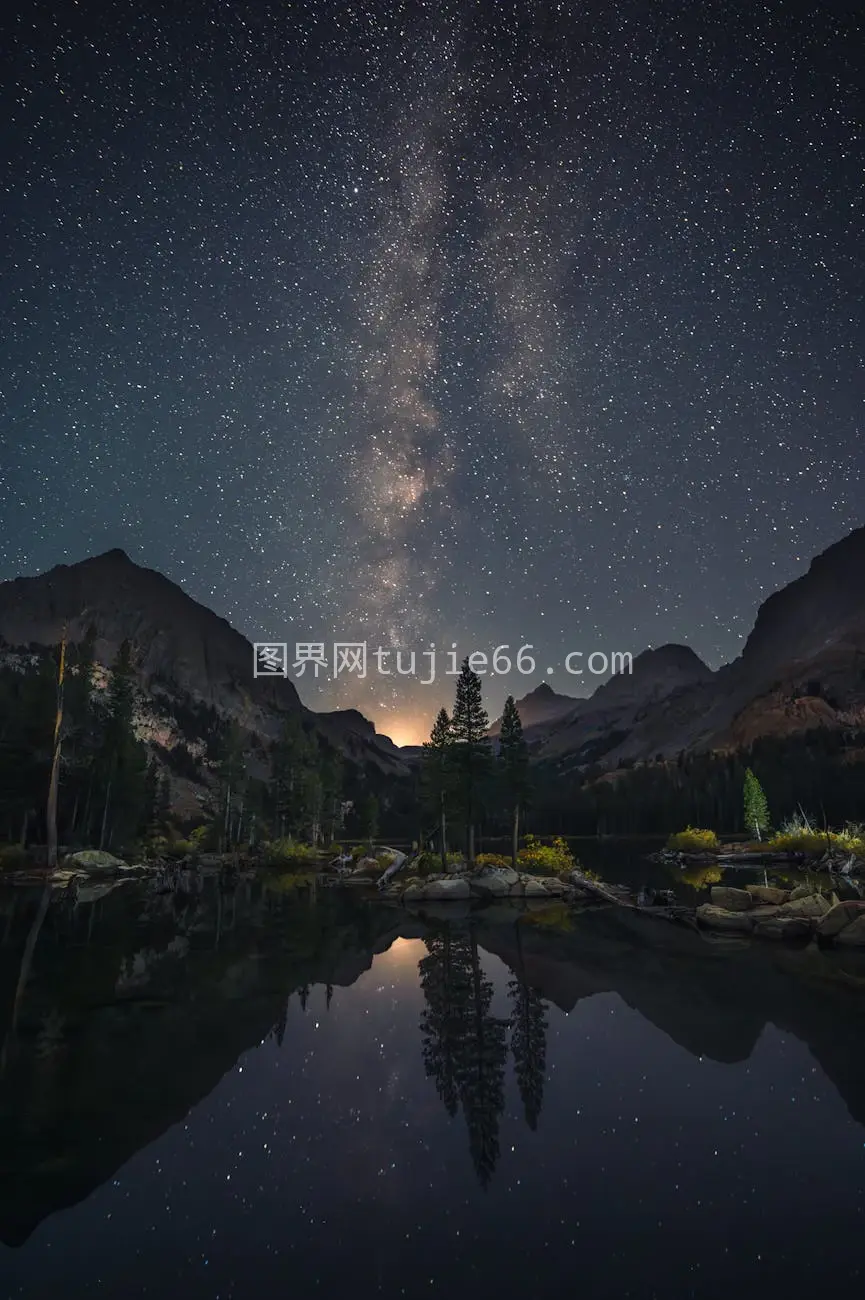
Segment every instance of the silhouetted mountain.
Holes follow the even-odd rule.
[[[195,600],[162,574],[135,564],[122,550],[116,549],[73,565],[59,565],[43,575],[0,583],[0,641],[8,648],[57,647],[65,624],[70,643],[80,642],[94,629],[96,662],[107,668],[125,639],[131,643],[140,697],[140,735],[168,748],[197,742],[194,717],[200,709],[212,710],[224,720],[233,720],[262,747],[277,738],[287,715],[301,715],[310,726],[357,764],[369,762],[386,772],[401,773],[405,770],[396,747],[355,710],[318,715],[302,706],[292,680],[282,677],[254,677],[252,644],[226,621]]]
[[[639,761],[691,751],[739,748],[764,735],[783,735],[817,726],[842,729],[865,724],[865,529],[861,527],[817,557],[804,575],[768,598],[759,608],[755,624],[739,658],[713,673],[684,646],[668,646],[636,657],[632,676],[612,677],[560,724],[551,726],[534,750],[535,756],[581,767],[595,762],[610,768],[624,760]]]

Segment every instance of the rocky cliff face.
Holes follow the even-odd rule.
[[[659,754],[670,758],[681,751],[736,748],[765,734],[782,735],[816,726],[861,726],[865,715],[865,528],[860,528],[815,558],[806,574],[767,599],[761,606],[740,658],[713,673],[685,646],[667,646],[637,657],[632,675],[610,679],[560,725],[550,728],[536,748],[537,756],[579,765],[595,762],[614,767],[620,760],[648,760]]]
[[[532,729],[549,728],[553,723],[561,721],[571,714],[580,701],[575,697],[563,695],[556,692],[546,683],[542,683],[530,693],[515,701],[525,733]],[[489,730],[490,736],[495,737],[499,735],[501,718],[494,721]]]
[[[20,578],[0,584],[0,639],[8,647],[57,646],[65,623],[70,642],[81,642],[91,627],[95,629],[97,662],[109,666],[124,639],[131,643],[141,696],[148,702],[141,723],[143,738],[171,743],[190,739],[169,722],[173,704],[206,706],[227,720],[233,720],[263,744],[276,738],[287,715],[300,714],[323,736],[357,762],[371,761],[386,770],[403,771],[397,749],[384,737],[378,737],[372,724],[355,712],[317,715],[303,707],[291,679],[253,677],[253,647],[244,636],[160,573],[135,565],[120,549],[71,565],[61,565],[38,577]]]

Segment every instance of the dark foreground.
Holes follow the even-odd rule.
[[[133,883],[70,909],[52,905],[37,942],[30,980],[12,1013],[22,953],[38,899],[0,894],[0,961],[4,1046],[0,1118],[0,1296],[201,1298],[340,1296],[557,1297],[809,1296],[862,1281],[865,1196],[865,964],[861,956],[772,948],[743,939],[711,939],[611,908],[571,919],[561,907],[529,917],[503,907],[474,913],[446,903],[421,915],[353,898],[325,897],[312,905],[254,879],[223,895],[211,880],[189,898],[149,894]]]

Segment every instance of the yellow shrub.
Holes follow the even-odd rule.
[[[475,862],[478,867],[511,867],[511,858],[500,854],[486,853],[476,855]]]
[[[666,846],[669,850],[686,853],[701,853],[718,851],[721,847],[716,833],[712,830],[696,828],[689,826],[684,830],[670,835]]]
[[[263,848],[264,863],[268,866],[277,867],[294,863],[311,863],[318,859],[319,855],[318,850],[309,845],[294,841],[289,837],[267,842]]]
[[[546,845],[530,834],[526,838],[525,847],[518,852],[518,870],[543,875],[564,875],[577,869],[579,865],[573,856],[565,840],[557,836],[550,845]]]

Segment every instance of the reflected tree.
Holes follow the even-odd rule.
[[[537,1127],[542,1106],[546,1067],[546,1033],[548,1026],[546,1006],[539,993],[527,983],[522,952],[519,922],[516,926],[519,959],[517,968],[508,985],[508,993],[511,1004],[510,1024],[511,1036],[510,1041],[517,1082],[527,1124],[534,1131]]]
[[[499,1122],[504,1106],[504,1080],[507,1057],[507,1020],[495,1017],[490,1012],[493,993],[493,984],[484,974],[481,968],[475,927],[471,925],[469,933],[470,976],[468,1030],[460,1055],[459,1094],[469,1133],[471,1156],[481,1185],[485,1188],[493,1174],[499,1153]]]
[[[437,1092],[451,1117],[457,1114],[459,1103],[460,1063],[467,1037],[468,1011],[471,982],[471,967],[467,936],[455,934],[446,923],[441,930],[427,936],[425,942],[429,954],[419,962],[420,981],[426,1000],[426,1006],[421,1017],[422,1050],[426,1073],[435,1083]]]

